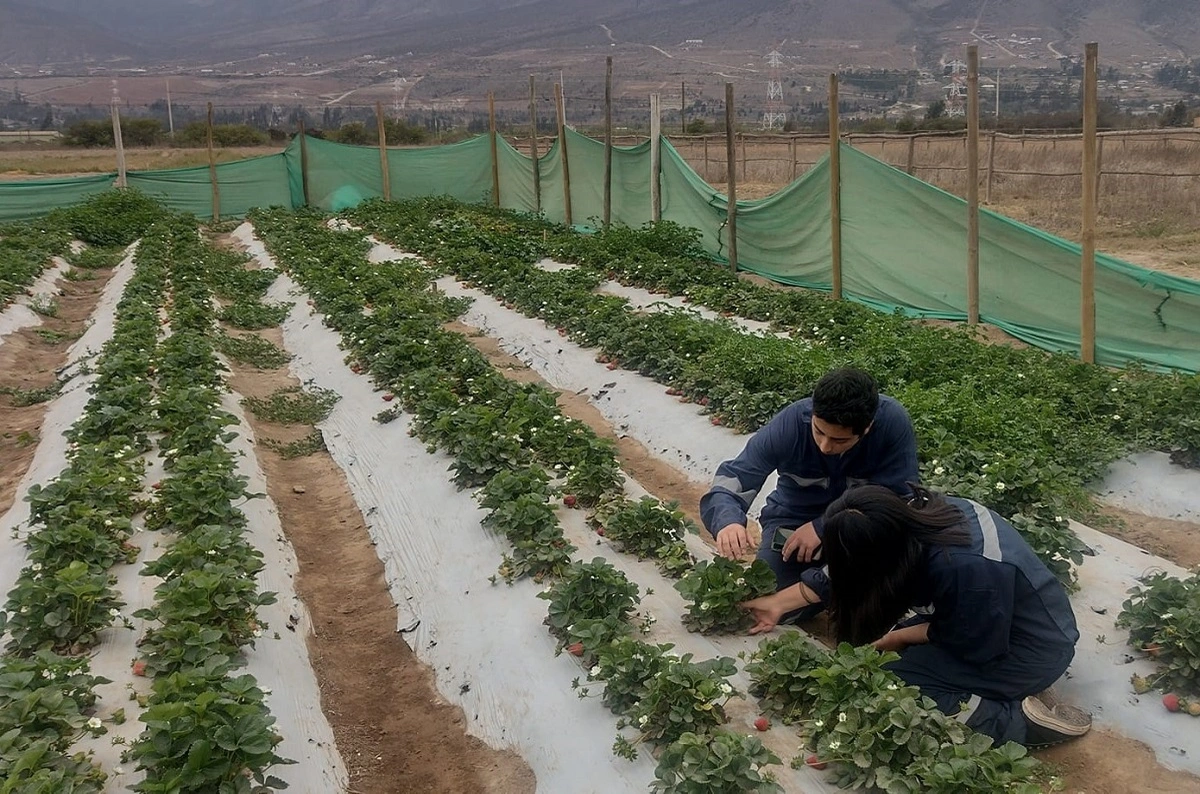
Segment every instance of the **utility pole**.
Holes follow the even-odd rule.
[[[170,80],[168,76],[166,79],[166,92],[169,129],[170,136],[173,140],[175,132],[173,120],[173,110],[170,86]]]

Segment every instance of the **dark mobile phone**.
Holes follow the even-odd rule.
[[[772,549],[777,552],[782,552],[785,543],[790,536],[795,532],[795,528],[779,528],[776,531],[772,541]]]

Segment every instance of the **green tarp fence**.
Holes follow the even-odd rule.
[[[914,317],[966,319],[966,202],[843,144],[842,181],[843,292],[847,297],[885,311],[899,310]],[[980,221],[980,318],[1039,348],[1078,354],[1079,346],[1081,250],[1077,245],[983,209]],[[1096,275],[1096,361],[1119,367],[1138,361],[1154,368],[1200,372],[1200,283],[1143,268],[1099,254]],[[309,137],[303,148],[296,138],[282,154],[218,165],[222,217],[239,217],[254,206],[302,206],[306,187],[310,204],[332,212],[384,194],[378,148],[337,144]],[[738,266],[782,283],[828,290],[831,284],[828,158],[768,199],[738,202]],[[387,150],[392,198],[444,195],[466,202],[492,201],[491,139],[485,135],[455,145]],[[572,220],[576,226],[595,227],[603,216],[604,144],[570,130],[537,160],[541,212],[552,221],[565,222],[563,143],[569,159]],[[717,261],[728,261],[727,197],[706,184],[665,139],[661,151],[661,217],[698,230],[705,250]],[[115,174],[100,176],[0,184],[0,222],[37,217],[54,208],[78,203],[111,185]],[[651,219],[651,149],[647,143],[613,149],[611,221],[638,227]],[[207,167],[129,173],[128,183],[180,210],[211,218],[212,194]],[[497,148],[501,206],[530,213],[540,205],[534,190],[533,161],[501,139]]]
[[[216,166],[220,205],[220,217],[225,218],[241,217],[254,207],[293,206],[288,180],[288,163],[283,153],[220,164]],[[127,174],[127,184],[158,200],[173,210],[190,213],[204,219],[213,218],[213,189],[208,165],[190,168],[150,171],[132,171]]]
[[[117,176],[115,172],[90,176],[39,180],[0,182],[0,223],[27,220],[43,216],[55,209],[79,204],[91,196],[111,188]]]

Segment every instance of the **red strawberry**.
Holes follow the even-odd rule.
[[[1178,695],[1174,693],[1168,693],[1162,697],[1163,706],[1170,712],[1176,712],[1180,711],[1180,699]]]
[[[382,397],[383,401],[390,402],[394,400],[395,396],[394,394],[389,392],[390,393],[385,393]]]
[[[568,508],[575,508],[577,501],[577,497],[572,494],[568,494],[563,496],[563,504]]]
[[[307,302],[307,305],[312,306],[314,305],[314,301],[311,299],[310,298]]]
[[[162,486],[162,482],[156,482],[151,485],[153,490],[160,490]]]
[[[609,362],[607,365],[607,369],[610,370],[614,370],[618,368],[618,363],[614,361],[615,362]]]
[[[571,654],[580,658],[583,654],[583,646],[582,642],[576,642],[567,646],[566,650]]]
[[[818,756],[814,754],[810,754],[805,761],[806,765],[817,770],[823,770],[827,768],[827,763],[819,760]]]
[[[770,723],[767,717],[761,716],[754,721],[754,727],[759,731],[766,731],[770,727]]]
[[[147,664],[145,660],[138,659],[133,662],[132,669],[132,673],[136,676],[145,676]]]
[[[605,536],[606,532],[605,528],[603,526],[599,527],[598,527],[596,531],[599,536]]]
[[[709,405],[710,401],[707,396],[702,396],[697,400],[697,404],[701,406],[705,406]]]
[[[710,418],[711,424],[718,426],[722,425],[722,421],[720,417],[715,415]]]

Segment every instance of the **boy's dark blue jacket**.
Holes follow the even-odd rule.
[[[812,520],[819,535],[823,535],[822,513],[849,487],[869,483],[883,485],[904,496],[911,494],[907,483],[919,481],[915,435],[910,418],[900,402],[882,395],[873,424],[863,438],[845,454],[829,456],[822,454],[812,436],[812,397],[797,401],[778,413],[750,439],[740,456],[720,464],[710,490],[700,501],[703,524],[715,536],[725,525],[746,523],[747,511],[770,473],[779,471],[777,488],[768,498],[759,518],[765,537],[779,527],[798,527]]]

